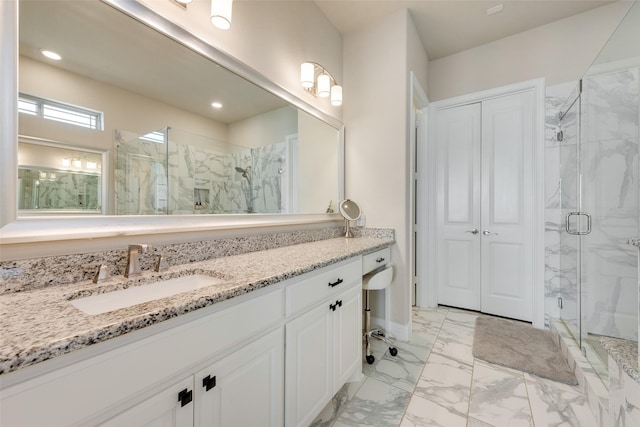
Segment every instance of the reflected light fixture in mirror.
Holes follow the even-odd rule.
[[[342,105],[342,87],[338,85],[334,77],[322,66],[314,62],[305,62],[301,64],[301,84],[304,89],[316,96],[321,97],[330,97],[331,103],[334,106],[338,106]]]
[[[225,30],[229,29],[231,25],[233,0],[211,0],[211,21],[213,25],[220,29]]]

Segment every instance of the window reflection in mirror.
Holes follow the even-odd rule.
[[[103,199],[102,188],[102,174],[103,162],[101,153],[59,146],[52,142],[45,144],[20,141],[18,148],[18,208],[21,215],[37,214],[70,214],[74,213],[89,214],[102,214]]]

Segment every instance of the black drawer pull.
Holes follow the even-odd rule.
[[[342,307],[343,302],[341,301],[343,300],[339,300],[337,301],[336,302],[336,306]]]
[[[330,304],[330,306],[329,306],[331,311],[335,311],[336,309],[336,304]]]
[[[377,259],[376,260],[377,263],[381,263],[381,262],[385,261],[385,258],[383,257],[381,257]]]
[[[342,283],[343,283],[343,279],[338,278],[336,282],[331,283],[331,282],[328,283],[329,287],[334,287]]]
[[[193,394],[191,390],[185,389],[180,392],[178,396],[178,400],[181,404],[181,407],[183,407],[190,403],[192,399]]]
[[[204,378],[203,377],[202,384],[204,388],[205,386],[206,391],[208,391],[216,386],[216,376],[210,377],[212,376],[208,375]]]

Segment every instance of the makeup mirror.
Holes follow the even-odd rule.
[[[341,202],[339,206],[339,210],[341,214],[345,219],[345,237],[349,238],[354,237],[350,229],[350,221],[357,221],[361,215],[361,211],[358,205],[353,201],[349,199],[346,199]]]

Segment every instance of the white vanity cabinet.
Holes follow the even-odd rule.
[[[202,370],[195,375],[194,395],[195,427],[219,427],[248,426],[281,427],[284,423],[284,335],[281,327],[221,360]]]
[[[308,426],[346,381],[361,379],[362,372],[362,256],[357,256],[273,285],[123,335],[0,377],[0,426],[73,426],[77,425],[227,427],[241,426],[280,427]]]
[[[362,265],[360,257],[334,266],[328,267],[309,278],[287,286],[286,293],[286,308],[287,312],[285,366],[285,425],[289,427],[308,426],[322,409],[349,378],[361,376],[362,347],[361,342],[362,316],[361,295]]]
[[[278,329],[245,346],[205,368],[164,389],[148,399],[117,415],[101,425],[108,427],[141,426],[183,427],[248,426],[279,427],[283,425],[283,407],[284,377],[283,360],[284,344],[282,328]]]
[[[200,413],[193,413],[196,403],[204,413],[207,405],[225,404],[223,419],[245,419],[246,405],[254,403],[246,400],[252,387],[274,392],[268,409],[263,410],[264,419],[275,419],[275,424],[259,423],[263,425],[283,425],[276,421],[283,418],[283,285],[275,286],[250,293],[89,347],[67,355],[77,360],[62,368],[44,371],[46,363],[17,371],[16,375],[32,375],[29,379],[8,385],[6,377],[2,378],[0,409],[0,426],[29,426],[110,425],[114,426],[153,425],[193,425],[204,418]],[[213,395],[205,396],[201,390],[204,371],[216,377],[218,384]],[[267,368],[267,374],[257,378],[258,386],[250,380],[256,369]],[[191,401],[180,392],[191,393]],[[241,369],[236,369],[240,360],[244,363]],[[233,408],[240,413],[229,413]]]

